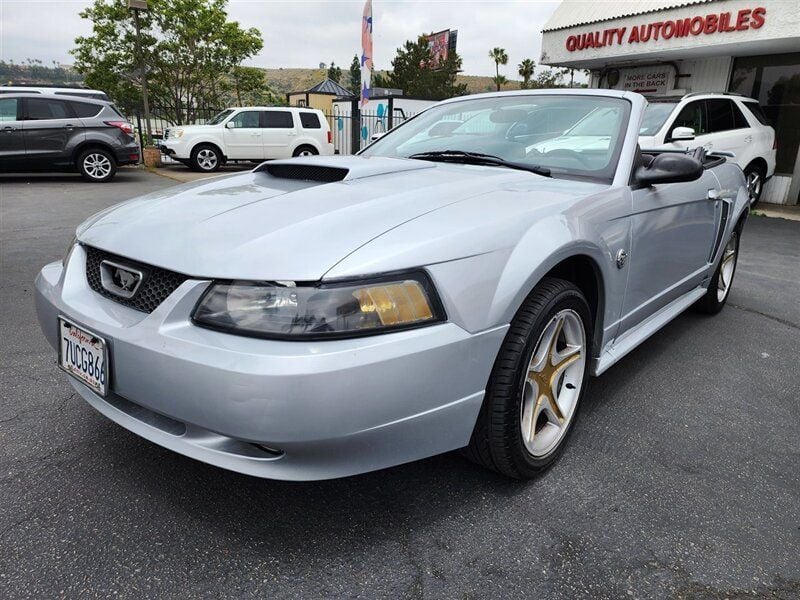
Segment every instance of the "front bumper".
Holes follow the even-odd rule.
[[[472,335],[453,323],[359,339],[313,342],[290,342],[245,338],[192,326],[188,316],[209,282],[189,279],[149,315],[127,308],[90,290],[85,278],[85,251],[77,246],[66,269],[56,262],[43,268],[36,280],[36,309],[42,329],[52,346],[57,347],[57,316],[61,314],[105,338],[109,344],[111,393],[104,399],[74,379],[69,381],[85,400],[104,415],[138,435],[184,455],[234,471],[262,477],[291,480],[315,480],[352,475],[416,460],[465,446],[476,421],[493,362],[506,331],[506,326]]]

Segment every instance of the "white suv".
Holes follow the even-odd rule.
[[[166,129],[161,145],[161,152],[197,170],[207,172],[216,171],[224,162],[239,160],[254,161],[312,155],[334,155],[331,130],[323,113],[319,110],[303,108],[240,107],[226,109],[202,125],[178,126]]]
[[[642,149],[687,148],[702,146],[711,151],[730,151],[736,156],[732,160],[742,168],[746,175],[752,204],[757,203],[762,193],[764,182],[774,174],[776,159],[775,130],[767,124],[766,118],[756,100],[737,95],[724,93],[693,93],[680,97],[658,97],[648,98],[648,104],[640,129],[639,143]]]

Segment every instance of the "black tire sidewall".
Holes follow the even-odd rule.
[[[301,152],[308,150],[314,155],[319,155],[317,149],[312,146],[308,145],[302,145],[298,147],[293,151],[293,157],[299,157]]]
[[[116,161],[112,153],[101,148],[91,148],[81,152],[78,158],[77,163],[78,170],[84,180],[93,183],[105,183],[111,181],[115,176],[117,169]],[[101,154],[110,160],[111,169],[108,175],[102,178],[97,178],[89,175],[84,166],[84,162],[87,156],[92,154]]]
[[[496,424],[490,423],[490,435],[497,444],[500,435],[505,436],[505,444],[509,452],[509,457],[520,477],[529,478],[551,465],[562,452],[577,420],[581,403],[589,384],[589,371],[593,331],[590,308],[583,295],[577,287],[563,280],[558,280],[561,288],[545,301],[541,309],[530,324],[524,327],[526,339],[524,349],[520,352],[505,342],[498,356],[498,361],[507,358],[509,353],[513,353],[516,363],[511,390],[506,386],[498,394],[494,388],[494,371],[489,389],[489,402],[501,401],[504,405],[504,410],[511,412],[503,431],[497,431]],[[557,445],[545,456],[535,457],[529,453],[525,447],[520,426],[521,405],[523,398],[522,390],[531,356],[546,326],[555,314],[563,309],[570,309],[576,312],[582,321],[586,337],[586,357],[580,395],[577,399],[572,418],[567,426],[567,431]],[[518,324],[519,313],[512,323],[512,329],[508,334],[516,336],[522,332],[513,330]],[[525,302],[534,301],[537,290]]]

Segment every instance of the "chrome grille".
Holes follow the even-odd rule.
[[[91,289],[109,299],[145,313],[151,313],[189,277],[182,274],[157,267],[144,264],[89,246],[84,246],[87,255],[86,264],[86,277]],[[143,275],[143,280],[134,296],[126,299],[110,292],[102,286],[101,279],[100,262],[108,260],[126,265],[141,271]]]

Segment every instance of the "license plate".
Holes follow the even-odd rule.
[[[108,352],[106,343],[103,338],[68,321],[62,317],[58,317],[59,325],[59,351],[58,364],[60,368],[85,384],[98,394],[104,397],[107,393],[108,373]]]

